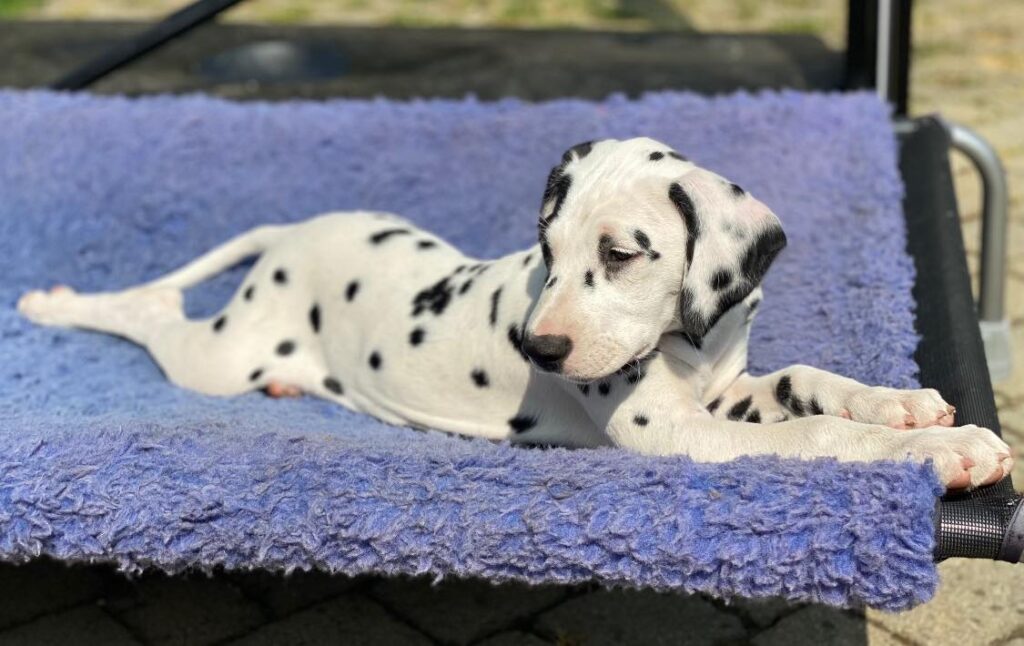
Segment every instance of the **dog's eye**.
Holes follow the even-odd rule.
[[[640,255],[638,252],[628,250],[619,248],[611,248],[608,252],[608,258],[611,262],[624,263],[629,261]]]

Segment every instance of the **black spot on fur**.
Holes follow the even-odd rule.
[[[636,425],[641,426],[645,426],[649,423],[649,419],[642,415],[634,415],[633,421]]]
[[[214,332],[220,332],[224,327],[226,323],[227,319],[225,315],[222,315],[216,319],[213,324],[212,328]]]
[[[577,387],[581,393],[585,396],[589,396],[590,386],[589,384],[578,384]]]
[[[729,409],[727,416],[729,420],[739,420],[746,414],[752,403],[752,396],[748,396],[735,404]]]
[[[532,254],[527,254],[524,259],[522,263],[524,267],[529,265],[532,260]]]
[[[286,340],[279,343],[274,351],[280,356],[286,356],[290,355],[295,351],[296,345],[294,341]]]
[[[528,415],[518,415],[508,420],[508,423],[511,429],[517,434],[525,432],[535,427],[537,423],[536,418]]]
[[[716,291],[720,291],[729,287],[732,282],[732,275],[730,271],[726,269],[720,269],[712,276],[711,283],[711,287]]]
[[[734,196],[739,197],[745,194],[744,189],[737,184],[733,183],[730,183],[730,188]]]
[[[651,242],[649,238],[645,232],[638,229],[634,231],[634,238],[640,247],[645,251],[651,249]]]
[[[718,397],[708,404],[706,408],[709,413],[713,414],[718,409],[722,402],[722,397]]]
[[[261,369],[256,369],[250,373],[249,377],[249,381],[254,382],[258,380],[263,374],[263,369],[259,368]]]
[[[607,396],[610,392],[611,386],[609,382],[601,382],[598,386],[599,393],[603,396]]]
[[[368,361],[369,364],[372,369],[377,370],[381,367],[382,363],[382,359],[379,352],[375,351],[370,354]]]
[[[243,298],[247,301],[251,301],[254,295],[255,286],[251,285],[246,288],[243,294]]]
[[[369,239],[372,244],[377,245],[396,235],[410,235],[411,233],[410,229],[400,228],[393,228],[380,231],[371,235]]]
[[[466,265],[460,265],[455,268],[453,275],[458,274],[465,270],[466,269]]]
[[[630,384],[635,384],[640,382],[646,375],[639,367],[634,368],[636,369],[628,370],[625,374],[626,382]]]
[[[409,343],[414,346],[419,345],[423,341],[425,334],[425,329],[418,327],[413,329],[410,333],[409,338]]]
[[[287,273],[283,268],[279,268],[274,271],[273,276],[273,281],[278,284],[284,285],[288,282],[288,278]]]
[[[449,284],[449,278],[445,277],[430,287],[420,291],[414,298],[413,303],[413,316],[417,316],[427,309],[437,315],[443,314],[451,299],[453,290],[453,286]]]
[[[320,309],[318,304],[314,304],[311,308],[309,312],[309,318],[310,324],[314,332],[317,333],[320,331],[321,320],[320,317]]]
[[[546,289],[552,287],[556,284],[558,279],[557,276],[552,276],[548,281],[545,286]]]
[[[745,420],[746,422],[755,423],[761,423],[761,416],[759,410],[753,409],[747,416]]]
[[[353,280],[347,285],[346,290],[346,300],[350,302],[354,299],[358,292],[360,287],[360,285],[358,281]]]
[[[471,287],[473,283],[473,279],[469,279],[461,285],[458,293],[461,295],[466,293]]]
[[[422,250],[434,248],[438,245],[436,242],[431,240],[421,240],[417,242],[417,247]]]
[[[489,380],[488,376],[485,371],[481,369],[477,369],[471,372],[471,377],[475,385],[480,388],[489,387]]]
[[[709,327],[705,321],[703,316],[694,305],[695,298],[693,293],[689,287],[683,287],[680,294],[680,315],[683,333],[692,344],[694,339],[699,339],[703,334],[696,334],[705,330]]]
[[[687,157],[680,154],[674,151],[669,151],[667,154],[671,157],[677,160],[682,161],[690,161]]]
[[[664,158],[664,154],[660,152],[652,152],[649,156],[649,160],[654,161],[658,161]]]
[[[701,233],[699,221],[692,201],[689,196],[678,183],[673,183],[669,189],[669,197],[677,209],[684,220],[687,230],[686,257],[688,265],[692,264],[696,242]]]
[[[590,287],[594,287],[594,274],[592,270],[587,270],[585,273],[584,280],[585,286]]]
[[[775,389],[775,398],[778,403],[784,406],[786,406],[792,394],[792,389],[791,378],[787,375],[783,375],[778,382]]]
[[[821,405],[816,399],[812,397],[809,402],[808,407],[811,415],[823,415],[824,411]]]
[[[332,377],[326,377],[323,381],[324,387],[329,391],[337,395],[342,395],[344,391],[341,383],[336,379]]]
[[[492,327],[496,326],[498,315],[498,310],[502,291],[502,287],[498,287],[491,295],[491,304],[489,316],[489,322]]]
[[[789,409],[797,416],[802,416],[806,414],[804,403],[799,397],[795,395],[791,395],[788,404]]]

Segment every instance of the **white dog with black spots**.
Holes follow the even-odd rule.
[[[122,336],[146,347],[172,383],[209,395],[234,395],[260,388],[277,397],[310,393],[390,422],[500,440],[579,447],[614,445],[650,455],[686,454],[699,461],[722,462],[746,455],[774,454],[797,458],[833,457],[845,461],[893,459],[932,460],[941,479],[949,488],[969,488],[998,481],[1011,470],[1010,449],[992,431],[974,426],[954,427],[954,409],[934,390],[900,390],[870,386],[805,365],[758,377],[746,373],[748,333],[761,298],[759,283],[786,240],[777,216],[742,188],[694,164],[656,140],[641,138],[580,144],[570,149],[550,174],[541,207],[538,245],[493,261],[475,259],[393,214],[362,212],[326,214],[298,224],[256,227],[161,279],[120,292],[79,294],[66,287],[27,293],[17,305],[23,314],[39,324],[94,329]],[[257,253],[260,257],[225,308],[207,320],[189,320],[183,312],[183,290]]]

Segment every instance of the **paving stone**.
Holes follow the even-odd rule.
[[[131,646],[141,644],[130,633],[95,605],[87,605],[56,614],[42,617],[31,622],[0,633],[0,646],[65,646],[69,645],[82,646]]]
[[[427,578],[396,578],[383,580],[372,587],[372,595],[390,609],[406,618],[424,632],[446,643],[465,644],[479,638],[511,627],[520,619],[531,615],[556,603],[568,594],[568,588],[556,586],[532,586],[508,583],[500,585],[477,579],[450,579],[434,586]]]
[[[516,631],[502,633],[476,643],[476,646],[547,646],[552,643],[542,639],[532,634]]]
[[[244,597],[239,589],[224,576],[210,578],[202,575],[169,577],[161,574],[149,574],[134,583],[126,593],[111,597],[107,602],[108,609],[135,634],[150,644],[199,646],[218,642],[247,632],[266,621],[258,604]]]
[[[280,618],[325,600],[348,592],[356,585],[362,583],[365,579],[314,571],[296,571],[288,575],[261,571],[233,573],[229,576],[230,580],[240,587],[246,596],[257,599],[275,618]]]
[[[691,646],[706,644],[727,643],[745,638],[746,632],[739,618],[718,609],[702,597],[632,591],[600,590],[568,601],[541,615],[534,626],[538,634],[562,644],[583,644],[590,646],[641,644],[649,646],[685,644]]]
[[[728,607],[735,610],[744,615],[752,622],[762,628],[768,627],[777,621],[780,617],[790,614],[803,607],[805,604],[795,605],[782,599],[775,598],[765,599],[743,599],[739,598],[728,602]]]
[[[821,605],[813,605],[802,609],[780,620],[776,625],[755,637],[752,642],[756,646],[818,646],[824,644],[832,646],[858,646],[870,644],[874,646],[887,646],[901,644],[898,640],[879,627],[868,625],[864,618],[852,613]]]
[[[0,590],[3,596],[0,606],[0,629],[30,620],[38,615],[59,611],[95,598],[103,593],[103,577],[96,568],[81,566],[69,566],[47,559],[41,559],[23,565],[0,564]]]
[[[429,639],[391,616],[378,604],[362,596],[352,594],[330,600],[271,624],[262,627],[230,643],[236,646],[323,645],[352,644],[362,646],[424,646],[432,643]]]
[[[939,569],[942,583],[936,596],[932,601],[905,613],[891,614],[875,611],[868,611],[869,620],[898,635],[922,644],[956,644],[960,645],[991,644],[1009,637],[1024,624],[1024,603],[1020,594],[1024,587],[1024,567],[1018,564],[977,560],[956,559],[939,564]]]

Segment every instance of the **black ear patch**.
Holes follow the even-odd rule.
[[[669,189],[668,196],[676,207],[684,221],[687,229],[687,236],[686,257],[688,265],[692,263],[696,244],[701,232],[700,225],[693,202],[689,196],[678,183],[673,183]]]
[[[592,141],[586,141],[575,145],[570,148],[563,154],[562,159],[563,164],[566,164],[572,160],[572,154],[575,154],[578,159],[583,159],[591,152],[594,142]]]
[[[564,174],[561,165],[553,168],[549,175],[542,199],[542,210],[545,205],[554,200],[554,205],[550,214],[546,219],[548,223],[557,218],[561,209],[563,203],[572,184],[572,175]]]
[[[759,283],[775,258],[787,244],[787,239],[781,227],[776,226],[767,229],[759,233],[753,243],[749,246],[744,254],[741,265],[745,279],[754,284]]]

